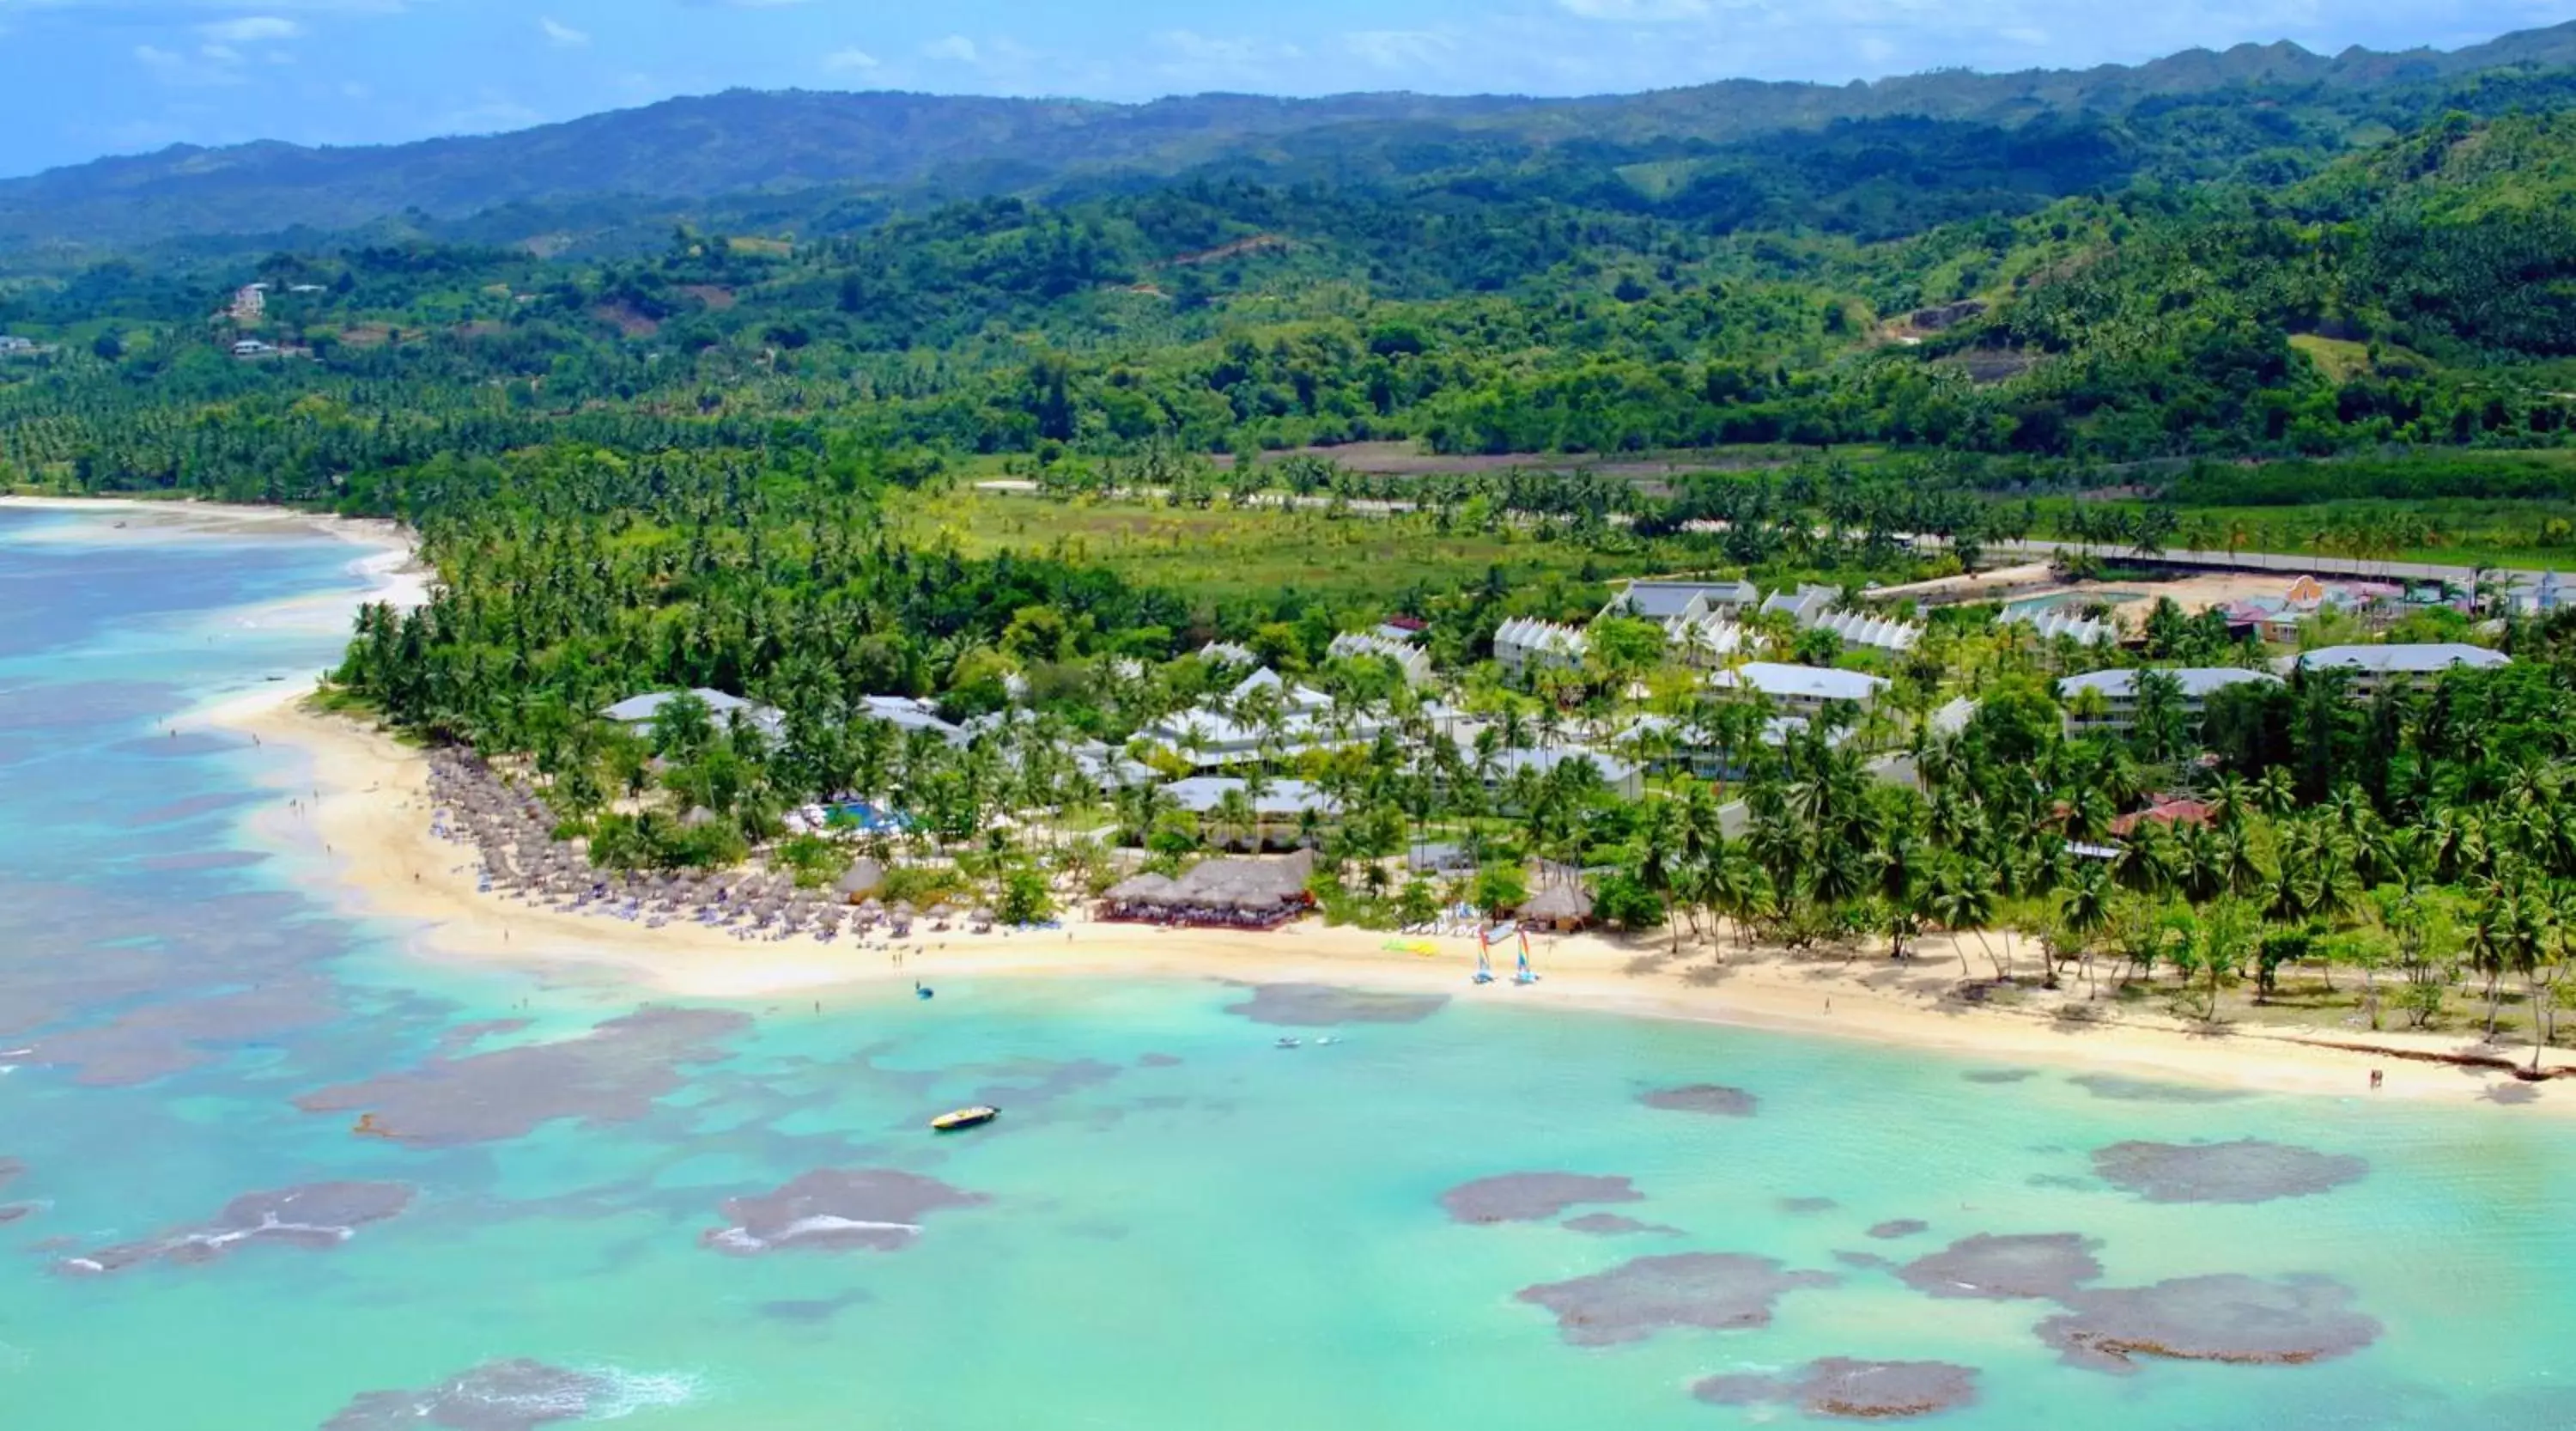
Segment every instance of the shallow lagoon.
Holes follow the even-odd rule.
[[[415,961],[400,929],[350,923],[309,892],[329,871],[319,851],[255,845],[242,817],[288,799],[295,759],[159,722],[332,658],[337,626],[283,600],[358,591],[347,545],[297,536],[61,541],[93,518],[0,512],[0,1066],[0,1389],[7,1424],[51,1431],[532,1426],[628,1415],[638,1431],[904,1427],[1722,1427],[1952,1405],[1923,1423],[1968,1428],[2544,1428],[2576,1425],[2560,1368],[2576,1318],[2576,1139],[2555,1116],[2210,1093],[1545,1008],[1546,990],[1467,990],[1441,1006],[1368,1005],[1334,1045],[1275,1049],[1277,1011],[1330,1016],[1329,996],[1186,983],[943,983],[938,1001],[644,1010],[618,990]],[[934,1140],[922,1117],[976,1099],[1008,1110],[981,1134]],[[406,1141],[352,1135],[366,1111]]]

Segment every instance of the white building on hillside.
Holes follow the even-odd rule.
[[[1734,615],[1759,601],[1759,591],[1750,581],[1740,579],[1718,582],[1636,580],[1609,601],[1602,615],[1631,617],[1661,623],[1713,615]]]
[[[1328,655],[1337,659],[1383,658],[1394,663],[1412,685],[1427,685],[1433,678],[1433,668],[1428,653],[1409,641],[1397,640],[1377,633],[1346,633],[1335,638],[1328,647]]]
[[[1266,667],[1241,681],[1222,701],[1213,701],[1162,719],[1143,733],[1148,740],[1169,747],[1203,771],[1247,763],[1274,756],[1283,758],[1335,744],[1364,742],[1375,738],[1381,724],[1365,718],[1353,719],[1345,735],[1329,728],[1330,697],[1309,687],[1291,685]],[[1267,728],[1252,708],[1275,701],[1279,719]]]
[[[1838,610],[1825,614],[1806,629],[1827,631],[1839,638],[1844,646],[1901,654],[1912,650],[1920,643],[1924,628],[1896,619],[1876,617],[1862,612]]]
[[[718,690],[701,688],[684,693],[673,691],[647,694],[624,700],[601,711],[602,717],[640,732],[649,731],[663,709],[684,694],[694,696],[706,708],[717,731],[723,731],[737,713],[762,733],[775,737],[783,727],[783,718],[777,710]]]
[[[1732,670],[1720,671],[1709,682],[1718,689],[1751,691],[1765,696],[1780,713],[1814,717],[1838,702],[1866,710],[1892,686],[1888,680],[1856,672],[1769,662],[1749,662]]]
[[[2461,643],[2352,645],[2324,648],[2282,660],[2278,668],[2286,675],[2300,670],[2350,672],[2354,699],[2373,700],[2384,686],[2401,683],[2417,691],[2430,690],[2443,675],[2454,669],[2491,670],[2513,664],[2505,654]]]
[[[2041,642],[2052,643],[2061,638],[2070,639],[2086,648],[2115,644],[2121,639],[2121,628],[2115,621],[2092,619],[2054,608],[2017,610],[2009,607],[1997,617],[1997,625],[2019,624],[2031,628]]]
[[[1504,622],[1495,633],[1495,657],[1509,675],[1518,679],[1535,667],[1575,668],[1581,665],[1588,650],[1588,636],[1579,628],[1527,618],[1518,618]]]
[[[2099,671],[2059,681],[2058,693],[2065,710],[2066,732],[2070,737],[2097,732],[2121,732],[2134,725],[2141,679],[2151,673],[2145,670],[2122,669]],[[2197,722],[2206,712],[2209,699],[2219,691],[2244,684],[2280,686],[2279,678],[2269,673],[2238,668],[2171,668],[2153,672],[2172,678],[2176,687],[2176,708],[2190,721]],[[2080,709],[2091,704],[2087,692],[2100,693],[2102,714],[2090,718],[2079,713]]]

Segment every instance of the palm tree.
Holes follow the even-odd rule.
[[[1965,859],[1955,859],[1945,864],[1936,876],[1929,904],[1931,915],[1952,936],[1961,958],[1963,979],[1971,973],[1963,947],[1955,943],[1960,936],[1974,934],[1990,961],[1996,965],[1996,979],[2001,982],[2008,974],[1985,936],[1994,916],[1993,882],[1988,871]]]
[[[2089,961],[2093,942],[2113,921],[2115,888],[2108,866],[2099,860],[2085,860],[2078,866],[2073,878],[2061,895],[2059,913],[2061,926],[2075,941],[2080,956]],[[2053,990],[2059,986],[2054,958],[2047,960],[2044,987]]]

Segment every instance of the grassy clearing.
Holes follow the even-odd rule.
[[[2215,531],[2223,548],[2230,533],[2242,535],[2241,550],[2450,565],[2576,570],[2576,503],[2442,499],[2415,501],[2353,499],[2292,508],[2268,506],[2188,507],[2181,510],[2182,532],[2204,540]]]
[[[1665,569],[1685,558],[1651,543],[1632,543],[1629,550],[1592,550],[1519,531],[1440,530],[1430,516],[1332,518],[1321,513],[1171,508],[1131,502],[1067,501],[965,490],[907,496],[891,512],[906,540],[931,546],[950,541],[969,556],[1009,550],[1107,566],[1133,581],[1188,592],[1206,602],[1268,596],[1290,588],[1357,603],[1379,603],[1419,585],[1446,591],[1482,583],[1495,568],[1515,591],[1560,586],[1571,606],[1597,608],[1610,578]]]

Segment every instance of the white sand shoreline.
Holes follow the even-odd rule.
[[[689,923],[656,930],[537,909],[474,891],[470,851],[431,836],[426,757],[379,731],[303,708],[312,682],[277,682],[179,717],[296,750],[310,765],[304,781],[250,820],[264,842],[329,852],[331,898],[346,914],[410,924],[421,957],[470,965],[575,970],[650,994],[729,1000],[846,997],[907,979],[1113,977],[1335,982],[1620,1015],[1728,1025],[1934,1051],[1945,1056],[2258,1091],[2466,1104],[2494,1100],[2498,1090],[2535,1095],[2531,1109],[2576,1112],[2576,1097],[2517,1084],[2508,1074],[2435,1060],[2518,1051],[2473,1049],[2464,1037],[2324,1029],[2230,1027],[2219,1033],[2105,1006],[2102,1021],[2073,1022],[2034,1012],[1971,1008],[1942,1000],[1958,971],[1936,939],[1914,963],[1746,958],[1693,947],[1673,956],[1666,940],[1590,936],[1541,942],[1539,987],[1470,986],[1473,945],[1452,939],[1434,959],[1390,949],[1388,935],[1305,923],[1275,934],[1162,930],[1075,920],[1050,934],[925,935],[898,969],[887,952],[845,944],[743,942]],[[157,517],[174,526],[217,532],[296,522],[373,550],[351,566],[376,585],[349,601],[418,606],[429,593],[412,534],[400,526],[254,507],[125,499],[0,498],[3,505]],[[2374,1068],[2386,1079],[2376,1095],[2366,1085]]]
[[[2104,1005],[2102,1021],[2070,1022],[2039,1013],[1971,1008],[1940,999],[1958,978],[1958,962],[1936,942],[1915,962],[1714,958],[1703,948],[1672,956],[1667,940],[1585,936],[1537,943],[1538,987],[1472,986],[1473,943],[1450,939],[1433,959],[1389,948],[1389,935],[1304,923],[1275,934],[1165,930],[1071,919],[1059,932],[923,935],[897,968],[888,952],[842,943],[741,941],[687,922],[657,929],[540,909],[474,890],[471,850],[431,836],[426,756],[356,722],[303,708],[299,692],[273,689],[219,711],[220,724],[296,750],[310,761],[299,813],[273,806],[255,821],[269,839],[327,847],[335,876],[328,889],[344,913],[411,924],[417,954],[440,962],[546,970],[658,995],[735,1001],[828,1000],[882,992],[890,982],[995,977],[1157,978],[1329,983],[1755,1029],[1933,1051],[1947,1058],[2256,1091],[2465,1105],[2536,1094],[2523,1111],[2576,1113],[2576,1102],[2552,1085],[2531,1089],[2502,1072],[2434,1061],[2469,1053],[2467,1038],[2358,1030],[2230,1027],[2219,1033]],[[2367,1085],[2374,1068],[2386,1079],[2376,1094]]]

